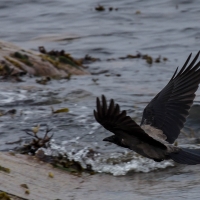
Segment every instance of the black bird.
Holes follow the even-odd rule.
[[[113,133],[113,135],[104,139],[103,141],[108,141],[122,147],[131,149],[141,155],[159,162],[164,160],[171,159],[178,163],[191,165],[200,164],[200,149],[190,149],[178,147],[173,145],[183,127],[194,99],[196,90],[197,90],[200,82],[200,61],[196,63],[200,53],[200,50],[191,63],[188,65],[190,59],[192,54],[190,54],[185,63],[178,73],[178,67],[169,82],[151,101],[144,110],[142,120],[140,126],[126,114],[126,111],[120,111],[119,105],[115,103],[112,98],[108,106],[104,95],[102,95],[102,103],[98,97],[96,104],[98,111],[94,110],[94,114],[96,121],[102,125],[106,129]]]

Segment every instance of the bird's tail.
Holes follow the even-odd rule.
[[[200,164],[200,149],[191,149],[181,148],[181,150],[180,151],[171,153],[169,156],[171,159],[178,163],[183,164],[193,165]]]

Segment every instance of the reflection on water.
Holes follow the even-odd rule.
[[[177,66],[182,66],[190,52],[196,53],[199,49],[200,40],[199,13],[200,7],[198,2],[192,1],[174,1],[166,0],[160,1],[156,0],[150,1],[100,1],[88,0],[84,2],[78,0],[74,1],[68,1],[60,0],[56,1],[46,0],[38,1],[0,1],[0,24],[3,30],[0,34],[1,39],[17,43],[23,47],[35,49],[44,44],[48,50],[55,49],[63,49],[76,57],[82,57],[88,54],[102,60],[89,65],[89,71],[96,73],[102,70],[108,71],[99,75],[89,75],[81,77],[74,77],[70,80],[51,81],[48,85],[44,86],[35,83],[35,78],[24,78],[25,82],[15,83],[1,82],[0,91],[0,110],[16,109],[18,113],[14,116],[7,115],[1,117],[0,130],[0,150],[13,149],[17,144],[4,144],[7,142],[28,139],[23,130],[40,123],[41,131],[46,129],[46,124],[54,128],[55,149],[63,149],[74,158],[81,161],[83,165],[90,162],[97,171],[109,172],[118,175],[133,171],[147,172],[175,165],[171,162],[156,163],[140,157],[130,151],[106,143],[101,140],[109,134],[95,122],[92,114],[95,106],[95,97],[104,94],[109,98],[113,98],[139,123],[143,109],[146,105],[168,82]],[[182,186],[177,190],[196,184],[195,174],[190,171],[199,169],[190,167],[181,169],[181,173],[186,173],[186,175],[173,175],[180,168],[177,167],[163,170],[170,178],[162,179],[157,177],[160,173],[162,178],[163,171],[147,175],[133,174],[140,181],[133,185],[141,194],[145,193],[154,194],[159,200],[160,180],[166,187],[170,187],[170,182],[174,181],[172,185],[171,198],[176,191],[172,189],[182,180]],[[199,113],[200,89],[197,93],[195,106],[178,141],[179,145],[199,147]],[[136,54],[137,50],[144,54],[148,54],[155,58],[160,55],[169,59],[165,62],[155,63],[151,66],[143,59],[118,59],[129,54]],[[55,109],[66,107],[70,108],[70,113],[61,113],[56,115],[51,113],[51,105]],[[93,159],[84,157],[89,149],[93,149],[94,153]],[[103,5],[107,10],[98,13],[95,8],[98,4]],[[145,180],[151,176],[154,180],[154,174],[158,179],[150,183]],[[119,8],[118,10],[108,11],[109,7]],[[195,179],[190,183],[190,176]],[[152,184],[154,189],[148,190]],[[193,189],[194,197],[197,189]],[[108,58],[114,58],[107,62]],[[163,191],[162,196],[167,194]],[[143,182],[142,177],[146,177]]]

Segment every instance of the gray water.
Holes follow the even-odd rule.
[[[72,158],[80,161],[82,165],[91,164],[96,172],[106,172],[116,175],[124,175],[131,172],[165,173],[173,179],[178,169],[182,180],[187,180],[184,186],[177,193],[192,185],[196,188],[200,181],[199,173],[193,174],[191,169],[198,170],[198,168],[188,168],[184,165],[180,170],[177,165],[170,161],[158,163],[139,156],[125,149],[103,142],[102,139],[110,134],[96,123],[92,114],[95,107],[95,97],[105,94],[108,99],[112,98],[135,119],[140,122],[143,108],[165,85],[171,77],[177,66],[182,66],[188,55],[192,52],[193,56],[200,50],[200,31],[199,20],[200,5],[197,1],[181,0],[172,1],[168,0],[136,1],[129,0],[119,1],[99,1],[89,0],[85,1],[71,0],[65,1],[37,0],[17,1],[12,0],[8,1],[0,1],[0,39],[12,42],[24,48],[36,50],[43,44],[48,50],[54,49],[59,50],[63,49],[74,57],[78,58],[83,57],[87,54],[102,60],[88,65],[88,71],[94,74],[106,70],[108,72],[97,75],[73,76],[71,80],[54,80],[44,86],[36,83],[34,78],[24,77],[22,83],[1,82],[0,89],[0,109],[5,111],[16,108],[17,113],[13,118],[9,115],[0,117],[0,150],[7,150],[12,149],[30,139],[23,130],[28,129],[40,123],[41,128],[41,135],[45,130],[47,125],[53,129],[54,139],[50,153],[65,152]],[[187,122],[184,130],[185,134],[181,134],[178,141],[179,145],[195,148],[199,146],[199,127],[200,117],[199,113],[200,89],[196,94],[195,105]],[[160,56],[169,60],[149,65],[144,59],[118,59],[129,54],[137,53],[148,54],[154,58]],[[56,110],[67,106],[71,112],[51,115],[51,106]],[[100,13],[94,9],[99,5],[103,5],[106,10]],[[159,198],[149,191],[149,199]],[[195,189],[192,198],[198,198],[198,194]],[[161,191],[161,195],[167,199],[167,193]],[[194,135],[190,135],[190,129],[194,130]],[[161,179],[163,186],[165,189],[165,181]],[[138,173],[136,178],[144,177]],[[109,7],[113,7],[115,10],[109,11]],[[169,173],[169,166],[173,167]],[[137,189],[142,191],[139,185]],[[154,176],[149,175],[153,180]],[[114,59],[109,61],[106,59]]]

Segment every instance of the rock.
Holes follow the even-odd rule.
[[[51,57],[45,54],[30,50],[26,50],[22,49],[14,44],[3,41],[0,41],[0,74],[3,75],[11,75],[27,73],[31,75],[40,76],[47,76],[53,78],[62,78],[67,77],[70,75],[82,75],[89,74],[83,67],[81,63],[76,62],[76,66],[71,62],[64,62],[60,59],[55,60]]]

